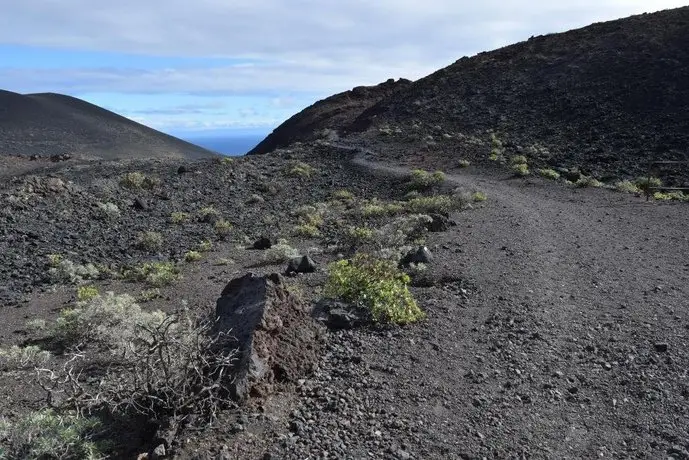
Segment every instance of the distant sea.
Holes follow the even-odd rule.
[[[268,134],[239,134],[235,135],[215,136],[202,137],[190,136],[179,137],[187,141],[218,153],[229,156],[239,156],[244,155],[264,139]]]

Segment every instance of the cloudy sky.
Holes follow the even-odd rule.
[[[289,116],[323,97],[359,85],[377,83],[391,77],[417,79],[458,59],[541,34],[563,31],[599,21],[681,6],[685,1],[657,0],[381,0],[116,0],[0,0],[0,88],[21,93],[56,92],[77,96],[158,129],[177,134],[201,130],[234,130],[267,132]]]

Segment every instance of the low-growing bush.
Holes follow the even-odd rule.
[[[591,187],[598,188],[603,186],[604,184],[593,177],[589,176],[582,176],[576,181],[575,185],[578,187]]]
[[[551,180],[557,180],[560,178],[560,174],[556,171],[552,169],[547,168],[545,169],[538,169],[538,174],[542,177]]]
[[[144,282],[153,287],[162,287],[172,284],[180,278],[179,270],[172,262],[149,262],[123,270],[123,276],[126,280],[133,281]]]
[[[152,288],[148,289],[142,290],[137,299],[140,302],[148,302],[158,298],[162,298],[162,294],[159,288]]]
[[[300,178],[309,178],[316,173],[316,169],[306,163],[302,162],[294,162],[288,167],[286,172],[288,176]]]
[[[475,191],[471,196],[472,201],[477,202],[482,202],[487,200],[487,195],[484,193],[480,191]]]
[[[98,287],[93,286],[81,286],[77,288],[77,300],[81,302],[90,300],[94,298],[99,295]]]
[[[465,159],[461,159],[463,160],[459,160],[458,165],[461,168],[466,168],[470,166],[471,165],[470,161],[469,161]]]
[[[409,212],[422,214],[441,213],[449,213],[453,211],[462,209],[466,203],[462,197],[458,195],[437,195],[435,196],[412,198],[407,203],[406,208]]]
[[[42,365],[51,359],[52,355],[47,351],[41,350],[38,346],[32,345],[22,347],[14,345],[6,348],[0,346],[0,370],[4,371],[31,368]]]
[[[212,206],[205,206],[198,211],[199,221],[207,223],[214,223],[220,219],[220,212]]]
[[[183,212],[172,212],[170,215],[170,222],[174,224],[179,225],[190,221],[190,217],[189,213]]]
[[[338,190],[333,193],[333,198],[337,200],[345,201],[349,201],[354,199],[354,194],[348,190],[344,189],[340,189],[342,190]]]
[[[365,254],[357,254],[353,259],[334,262],[328,266],[329,273],[324,292],[326,296],[337,298],[350,302],[369,311],[374,322],[385,323],[404,324],[414,322],[424,318],[425,314],[419,307],[408,288],[410,280],[409,276],[397,268],[394,262],[375,258]]]
[[[360,212],[363,217],[372,218],[386,216],[390,216],[401,213],[404,209],[404,206],[400,203],[389,202],[389,203],[379,201],[375,199],[361,205]]]
[[[57,320],[53,334],[54,338],[66,347],[98,346],[105,350],[112,351],[114,355],[123,356],[130,352],[130,344],[136,341],[146,328],[154,328],[164,320],[165,314],[159,311],[151,312],[143,311],[132,296],[126,294],[116,295],[112,292],[108,292],[101,296],[96,297],[75,307],[63,310]]]
[[[432,173],[421,169],[416,169],[411,172],[409,179],[409,187],[414,190],[424,190],[442,184],[446,179],[445,174],[441,171],[436,171]]]
[[[54,459],[75,460],[95,460],[107,458],[106,449],[94,440],[102,430],[101,422],[93,417],[83,417],[71,414],[63,415],[56,413],[51,408],[27,414],[13,421],[6,418],[0,418],[0,458],[5,459],[42,460]]]
[[[191,251],[187,251],[184,255],[184,260],[189,263],[198,261],[202,259],[203,258],[202,254],[198,251],[189,250]]]
[[[52,283],[57,283],[74,284],[79,283],[85,280],[95,279],[101,274],[94,264],[84,264],[86,265],[77,264],[68,259],[65,259],[58,255],[49,255],[49,262],[48,277]]]
[[[147,231],[140,234],[137,238],[136,246],[140,249],[151,252],[155,252],[160,250],[163,245],[163,237],[160,233],[151,231]]]
[[[368,243],[373,241],[375,233],[373,229],[365,227],[351,227],[347,229],[346,236],[347,241],[353,246],[357,246]]]
[[[123,186],[129,188],[136,189],[140,188],[145,189],[152,189],[161,184],[160,179],[147,176],[140,172],[131,172],[126,174],[121,178],[120,183]]]
[[[632,182],[628,180],[624,180],[622,181],[618,181],[615,185],[615,190],[625,193],[638,193],[641,191],[637,185]]]
[[[212,250],[213,246],[212,241],[210,240],[205,240],[198,244],[198,251],[201,252],[208,252]]]
[[[512,165],[511,170],[515,175],[520,176],[526,176],[530,174],[530,172],[528,168],[528,165],[524,163],[518,163]]]
[[[217,236],[222,239],[226,238],[230,233],[233,227],[230,222],[223,219],[215,221],[214,228]]]
[[[307,223],[303,223],[305,224],[296,225],[293,230],[293,235],[309,238],[315,238],[321,235],[320,231],[317,226]]]
[[[114,220],[118,219],[121,215],[121,213],[117,205],[113,203],[108,202],[106,203],[97,203],[97,208],[99,212],[100,219],[110,220]]]
[[[522,155],[514,155],[516,156],[512,156],[510,160],[510,164],[514,165],[521,164],[528,164],[528,160],[526,156]]]
[[[661,179],[656,177],[638,177],[634,182],[637,187],[644,193],[648,190],[652,188],[660,187],[663,185]]]
[[[267,250],[263,251],[263,263],[275,264],[284,262],[292,258],[298,257],[300,255],[298,250],[289,245],[287,241],[281,238],[277,243]]]

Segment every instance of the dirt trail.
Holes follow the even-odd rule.
[[[604,190],[568,188],[537,179],[492,178],[475,173],[448,174],[448,180],[461,188],[486,192],[489,201],[481,211],[459,214],[457,230],[443,235],[434,244],[445,248],[458,247],[456,256],[442,262],[456,266],[457,273],[474,281],[479,291],[461,310],[433,311],[438,317],[428,327],[467,322],[460,338],[435,334],[441,350],[457,349],[457,339],[468,354],[447,359],[422,356],[426,371],[415,389],[408,391],[423,393],[427,376],[452,389],[474,392],[457,401],[443,434],[461,437],[455,443],[473,455],[534,455],[553,458],[609,457],[632,455],[644,458],[685,457],[689,444],[688,422],[689,398],[687,347],[689,343],[689,208],[684,204],[660,203]],[[354,164],[386,174],[406,174],[407,170],[367,160],[361,157]],[[464,383],[473,371],[480,376],[471,386]],[[426,445],[428,455],[443,453]]]

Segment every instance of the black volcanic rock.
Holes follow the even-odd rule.
[[[209,158],[218,156],[203,148],[145,126],[97,106],[73,97],[53,93],[24,95],[0,90],[0,154],[30,157],[48,157],[57,161],[63,161],[73,156],[95,159],[133,159],[171,157],[190,159]]]

